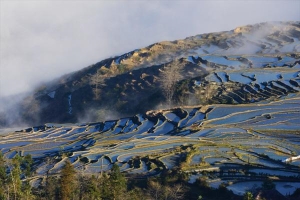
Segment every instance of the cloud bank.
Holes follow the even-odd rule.
[[[300,20],[299,8],[300,1],[254,1],[160,1],[49,1],[11,1],[1,0],[0,5],[0,50],[1,54],[0,61],[0,98],[7,96],[30,91],[39,84],[60,76],[80,69],[109,57],[119,55],[135,49],[144,47],[156,42],[167,40],[173,40],[203,33],[230,30],[238,26],[268,21],[293,21]]]

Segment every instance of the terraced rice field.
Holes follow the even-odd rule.
[[[249,172],[259,174],[267,174],[282,177],[299,177],[300,166],[297,159],[290,162],[284,162],[290,158],[300,155],[300,95],[294,95],[294,97],[287,97],[277,101],[252,104],[230,105],[217,105],[175,108],[176,109],[156,111],[112,121],[74,125],[68,124],[49,124],[11,133],[1,134],[0,145],[1,150],[7,158],[12,158],[18,154],[22,155],[31,154],[36,161],[35,168],[38,175],[43,175],[47,173],[58,173],[65,160],[69,159],[77,169],[83,170],[87,173],[96,173],[110,169],[113,163],[118,163],[122,171],[129,173],[152,175],[164,169],[171,169],[177,166],[182,166],[182,170],[193,172],[213,169],[216,173],[222,172],[229,175],[231,169],[242,169],[246,166],[250,166]],[[187,159],[187,152],[191,152],[190,159]]]

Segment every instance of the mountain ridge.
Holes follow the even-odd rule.
[[[253,68],[253,61],[248,59],[251,55],[273,58],[278,58],[278,61],[283,57],[295,59],[284,63],[294,67],[299,61],[300,47],[299,43],[300,33],[299,22],[275,22],[271,23],[263,23],[239,27],[232,30],[213,33],[207,33],[189,37],[179,40],[159,42],[112,58],[105,59],[95,64],[57,79],[37,89],[33,95],[27,97],[21,104],[19,121],[32,124],[51,122],[75,122],[82,117],[82,113],[87,113],[86,115],[95,116],[94,119],[102,119],[96,112],[90,113],[90,110],[114,110],[118,115],[127,116],[152,109],[162,104],[165,100],[159,79],[160,73],[169,65],[178,60],[185,70],[184,76],[187,83],[180,86],[186,88],[178,92],[175,96],[186,94],[194,94],[191,82],[203,80],[204,76],[219,70],[241,65],[243,69]],[[218,61],[224,58],[228,61],[235,62],[235,66],[230,66]],[[129,84],[130,80],[134,80],[139,84],[130,83],[132,87],[123,88],[124,84]],[[5,117],[2,117],[1,125],[6,126]],[[139,101],[135,98],[129,98],[135,95],[143,99]],[[274,66],[279,62],[272,61],[269,65]],[[143,92],[140,86],[148,88]],[[174,103],[178,105],[178,99],[174,99]],[[73,115],[68,111],[72,107]],[[215,57],[208,58],[209,54]],[[129,94],[134,91],[133,95]]]

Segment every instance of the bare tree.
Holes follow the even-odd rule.
[[[211,100],[212,94],[212,84],[209,82],[206,87],[205,91],[205,95],[206,103],[210,98]]]
[[[171,107],[174,94],[176,90],[176,84],[182,77],[181,72],[182,74],[182,68],[179,61],[180,60],[176,60],[172,63],[171,63],[164,67],[160,74],[160,81],[163,92],[166,99],[169,107]]]
[[[100,99],[100,87],[104,82],[104,78],[100,72],[100,70],[97,70],[96,74],[93,76],[92,76],[91,80],[91,84],[95,85],[94,93],[95,95],[95,99],[98,100]]]
[[[148,184],[148,194],[150,198],[151,199],[156,200],[160,199],[171,200],[177,200],[184,199],[184,189],[182,185],[180,184],[176,184],[171,186],[167,186],[163,185],[156,181],[149,181]]]
[[[153,181],[149,181],[148,183],[149,187],[148,185],[148,190],[149,196],[153,197],[152,198],[152,199],[157,200],[163,195],[163,190],[161,184],[157,182]]]

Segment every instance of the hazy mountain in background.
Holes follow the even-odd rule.
[[[38,87],[33,94],[27,96],[19,103],[14,104],[10,99],[4,99],[1,103],[8,106],[0,110],[0,126],[4,127],[26,124],[40,124],[48,122],[63,123],[67,122],[100,121],[119,118],[145,112],[149,110],[181,106],[217,103],[228,104],[250,103],[272,98],[277,98],[299,92],[300,38],[300,22],[271,22],[244,26],[228,31],[202,34],[185,38],[181,40],[159,42],[140,49],[134,50],[120,56],[106,59],[75,72],[65,75],[58,79]]]

